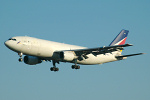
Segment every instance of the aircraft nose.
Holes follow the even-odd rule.
[[[12,45],[11,41],[8,40],[4,42],[5,46],[9,48],[13,47],[12,46]]]
[[[6,41],[4,42],[5,46],[9,47],[7,46],[9,45],[8,41]]]
[[[18,50],[18,46],[16,46],[16,41],[8,40],[4,42],[4,45],[11,50],[15,51]]]

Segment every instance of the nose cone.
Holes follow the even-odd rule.
[[[7,48],[9,45],[9,41],[5,41],[4,43]]]
[[[13,40],[8,40],[4,42],[5,46],[11,50],[17,52],[21,50],[21,45],[17,45],[17,41]]]
[[[14,47],[13,48],[13,43],[9,40],[8,40],[4,42],[5,46],[10,49],[12,50]]]

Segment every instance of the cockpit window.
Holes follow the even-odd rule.
[[[10,40],[16,41],[16,39],[12,38],[7,39]]]

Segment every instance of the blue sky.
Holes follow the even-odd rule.
[[[149,41],[150,33],[149,35],[150,21],[150,0],[0,0],[0,44],[1,50],[0,55],[0,100],[63,100],[134,100],[150,100],[150,77],[149,50],[150,48]],[[141,56],[131,57],[126,60],[109,63],[101,65],[82,65],[80,70],[71,70],[71,63],[61,63],[57,65],[61,70],[58,72],[50,72],[49,68],[52,67],[51,62],[43,62],[42,64],[31,66],[18,62],[19,56],[4,46],[4,41],[13,36],[30,36],[48,40],[83,46],[88,47],[92,47],[107,46],[122,29],[126,29],[130,31],[128,37],[127,42],[135,45],[127,48],[126,47],[122,54],[128,54],[142,52],[148,53]]]

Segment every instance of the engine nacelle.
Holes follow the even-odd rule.
[[[35,65],[41,63],[42,61],[40,58],[32,56],[25,56],[24,59],[24,63],[31,65]]]

